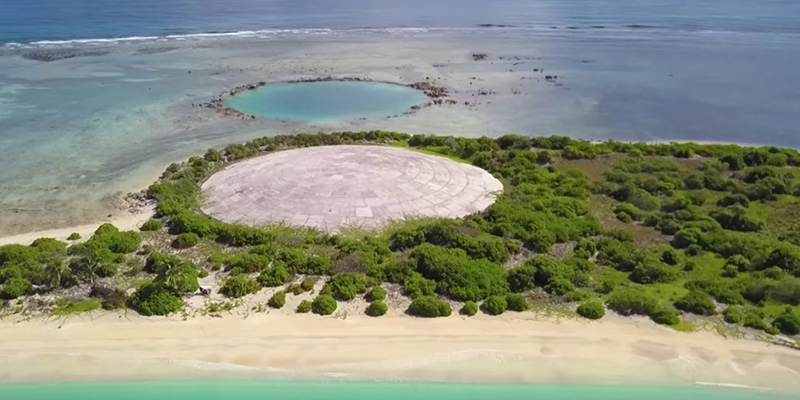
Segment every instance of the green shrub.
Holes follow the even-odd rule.
[[[655,308],[657,304],[657,300],[642,290],[637,288],[623,287],[619,287],[612,292],[609,297],[607,303],[608,308],[624,316],[635,315],[649,315]]]
[[[271,260],[269,257],[258,254],[241,254],[229,257],[225,260],[227,265],[226,270],[238,269],[245,273],[249,273],[262,272],[270,268]]]
[[[484,312],[491,315],[499,315],[506,311],[508,304],[505,297],[501,296],[491,296],[482,303],[481,307]]]
[[[387,294],[386,290],[383,287],[379,286],[375,286],[368,292],[367,296],[367,300],[369,301],[373,301],[378,300],[382,301],[386,298]]]
[[[730,306],[724,310],[723,315],[725,321],[729,323],[736,324],[742,323],[744,319],[744,313],[736,307]]]
[[[664,306],[657,306],[649,313],[649,317],[655,322],[659,324],[666,325],[675,325],[681,322],[680,321],[677,311],[671,308]]]
[[[800,334],[800,314],[797,312],[792,312],[791,309],[785,312],[777,317],[772,325],[782,333],[789,335],[795,335]]]
[[[200,241],[200,237],[193,233],[180,233],[175,239],[172,243],[172,247],[178,249],[185,249],[193,247],[197,245]]]
[[[572,282],[562,277],[555,277],[546,285],[544,289],[549,293],[558,296],[562,296],[566,295],[574,290],[575,288]]]
[[[586,301],[580,304],[577,309],[576,312],[581,316],[588,319],[598,319],[602,318],[605,314],[605,308],[601,302],[594,300],[589,300],[591,301]]]
[[[152,253],[148,258],[145,264],[145,270],[149,272],[154,272],[157,274],[156,281],[162,287],[177,293],[189,293],[197,291],[199,287],[198,278],[198,271],[196,265],[191,261],[172,255],[166,255],[159,253]]]
[[[476,303],[472,301],[467,301],[464,305],[460,310],[459,313],[462,315],[470,316],[474,316],[478,311],[478,307]]]
[[[228,297],[239,298],[249,294],[256,293],[260,288],[260,287],[257,281],[244,275],[234,275],[227,277],[223,283],[220,291]]]
[[[507,281],[508,279],[509,288],[512,292],[519,293],[527,291],[534,287],[534,277],[536,273],[536,268],[529,265],[524,265],[509,269]]]
[[[34,240],[31,246],[36,248],[42,253],[62,253],[66,252],[66,244],[55,239],[51,238],[39,238]]]
[[[278,309],[282,308],[285,304],[286,300],[286,293],[283,291],[279,291],[272,295],[268,301],[268,306],[272,308]]]
[[[596,244],[594,240],[584,238],[578,241],[573,249],[575,257],[584,259],[588,259],[592,257],[597,251]]]
[[[369,316],[376,317],[384,315],[388,311],[388,307],[383,301],[379,300],[373,300],[366,309],[366,314]]]
[[[775,286],[770,289],[767,295],[767,299],[783,304],[800,305],[800,279],[794,277],[786,276],[780,279]]]
[[[158,315],[164,316],[179,311],[183,305],[182,299],[171,292],[160,287],[154,283],[150,283],[141,287],[135,292],[131,298],[131,306],[140,313],[147,316]]]
[[[749,327],[755,329],[762,330],[766,331],[769,327],[764,320],[762,315],[752,310],[746,313],[744,317],[743,324],[744,326]]]
[[[668,249],[661,253],[660,260],[664,263],[668,265],[677,265],[680,261],[680,256],[678,252],[673,249]]]
[[[716,313],[716,307],[710,296],[706,293],[699,290],[693,290],[675,302],[675,307],[680,310],[700,315],[712,315]]]
[[[508,293],[505,297],[507,304],[507,309],[511,311],[515,311],[520,312],[525,311],[529,309],[529,305],[526,299],[522,294],[514,293]]]
[[[360,293],[365,293],[367,286],[367,278],[364,274],[350,273],[339,273],[341,274],[334,275],[326,285],[335,299],[342,301],[348,301],[353,299]]]
[[[32,288],[32,283],[28,280],[24,278],[18,277],[14,277],[5,281],[4,287],[0,291],[0,298],[7,299],[14,299],[26,295],[31,292]]]
[[[123,254],[131,253],[137,250],[141,241],[141,237],[138,232],[128,231],[121,232],[107,223],[100,227],[92,238],[87,242],[90,246],[106,248],[114,253]]]
[[[296,311],[298,313],[307,313],[311,312],[312,303],[307,300],[304,300],[297,306]]]
[[[591,291],[587,290],[576,290],[569,293],[565,296],[565,300],[569,302],[581,302],[593,298],[594,296]]]
[[[677,278],[677,270],[673,267],[657,262],[648,260],[643,263],[635,267],[630,275],[630,279],[635,282],[644,284],[661,283],[667,283],[675,281]]]
[[[264,287],[277,287],[282,286],[288,282],[290,278],[290,275],[286,268],[281,265],[277,265],[273,267],[268,269],[261,272],[257,279],[259,283]]]
[[[319,295],[313,300],[312,305],[312,312],[319,315],[329,315],[333,313],[337,308],[337,302],[332,296],[328,295]]]
[[[304,279],[300,284],[300,286],[305,293],[314,289],[314,281],[310,279]]]
[[[776,249],[771,252],[765,262],[765,265],[770,266],[775,266],[780,268],[787,272],[800,277],[800,247],[788,244],[781,244]]]
[[[151,219],[142,224],[140,228],[141,231],[159,231],[163,229],[163,223],[159,220],[153,219]]]
[[[436,291],[451,298],[462,301],[470,300],[477,301],[494,294],[503,295],[508,292],[507,271],[499,264],[493,263],[485,259],[471,260],[463,249],[449,249],[435,246],[428,243],[423,243],[413,249],[409,255],[409,261],[416,271],[426,278],[437,282]]]
[[[433,296],[421,296],[414,299],[409,306],[407,311],[410,315],[427,318],[442,317],[448,316],[453,312],[449,304]]]
[[[433,295],[436,289],[436,282],[429,279],[425,279],[421,274],[414,272],[403,278],[402,282],[404,294],[408,296],[413,300],[421,296],[429,296]]]
[[[67,238],[67,240],[72,241],[80,240],[81,239],[81,235],[79,233],[75,232],[72,232]]]
[[[294,295],[299,295],[305,292],[301,285],[297,283],[293,283],[286,288],[286,292],[288,293],[292,293]],[[330,294],[330,293],[329,289],[328,291],[324,291],[320,294]]]
[[[199,270],[198,275],[199,278],[205,278],[209,276],[209,272],[206,270]]]

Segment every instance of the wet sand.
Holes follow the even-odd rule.
[[[533,320],[533,314],[507,313],[500,317],[478,316],[470,318],[458,316],[432,320],[413,318],[397,313],[378,318],[367,317],[346,307],[331,317],[276,311],[240,316],[182,318],[144,318],[131,315],[101,314],[48,321],[0,322],[0,382],[18,382],[230,378],[374,379],[506,383],[656,384],[706,384],[743,385],[797,393],[800,387],[800,352],[760,342],[724,338],[712,332],[681,333],[642,321],[633,321],[611,316],[598,323],[581,320]]]

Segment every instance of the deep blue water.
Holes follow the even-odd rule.
[[[430,28],[468,28],[484,24],[509,25],[520,28],[559,29],[583,28],[608,29],[653,29],[699,31],[778,33],[800,34],[800,1],[793,0],[471,0],[197,0],[1,0],[0,5],[0,43],[25,43],[50,40],[112,38],[139,36],[158,36],[254,30],[289,29]]]

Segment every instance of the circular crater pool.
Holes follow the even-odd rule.
[[[357,81],[320,81],[318,82],[283,83],[267,85],[261,88],[244,92],[227,100],[227,106],[248,114],[265,117],[311,121],[328,121],[364,118],[380,118],[408,112],[412,106],[424,104],[427,99],[422,92],[400,85],[386,83]]]

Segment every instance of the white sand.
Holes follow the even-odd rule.
[[[146,209],[137,211],[137,213],[128,213],[118,216],[114,216],[94,223],[64,228],[37,231],[14,235],[0,237],[0,245],[17,244],[28,245],[32,243],[35,239],[45,237],[52,238],[70,243],[75,243],[89,239],[94,233],[99,226],[105,223],[110,223],[122,230],[137,230],[142,224],[153,216],[154,212],[154,206]],[[73,233],[77,233],[81,235],[81,239],[76,241],[68,241],[67,238]]]
[[[395,313],[377,319],[359,315],[324,317],[273,310],[267,313],[254,313],[245,318],[227,314],[223,318],[199,317],[186,320],[142,317],[110,313],[72,318],[68,321],[38,320],[16,323],[0,322],[0,382],[27,382],[63,380],[190,379],[237,377],[262,378],[267,377],[393,379],[535,383],[659,383],[692,384],[699,382],[767,387],[790,392],[800,390],[800,352],[759,342],[724,338],[712,332],[681,333],[640,321],[631,321],[611,316],[599,323],[582,320],[536,321],[532,313],[507,313],[500,317],[480,315],[470,318],[458,316],[432,320],[414,318]]]

